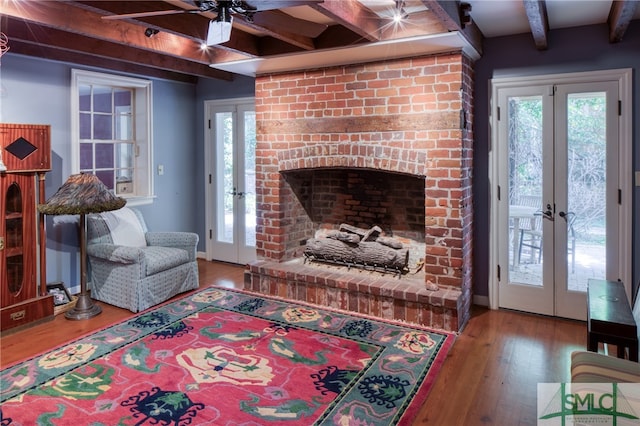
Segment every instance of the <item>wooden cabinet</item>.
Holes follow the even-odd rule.
[[[0,124],[0,138],[3,162],[8,170],[0,172],[0,332],[53,318],[53,299],[46,291],[46,278],[44,218],[38,214],[36,205],[44,202],[44,184],[45,174],[50,168],[50,126],[43,125]]]

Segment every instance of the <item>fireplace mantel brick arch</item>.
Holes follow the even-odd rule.
[[[373,146],[359,146],[348,143],[341,144],[307,146],[281,151],[277,153],[279,171],[284,172],[305,169],[310,169],[330,167],[339,168],[362,168],[407,174],[422,177],[426,177],[427,157],[426,152],[419,152],[402,148]]]

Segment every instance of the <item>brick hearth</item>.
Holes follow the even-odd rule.
[[[460,330],[469,318],[472,276],[472,220],[473,210],[471,183],[473,137],[471,132],[473,75],[470,61],[461,52],[440,55],[256,77],[257,144],[256,148],[257,238],[258,261],[248,266],[246,287],[251,290],[387,318],[394,318],[452,330]],[[412,240],[424,238],[423,269],[418,276],[397,278],[373,276],[369,273],[322,268],[301,262],[305,242],[321,229],[337,229],[343,219],[355,217],[356,225],[361,227],[380,226],[390,235]],[[414,218],[420,207],[413,202],[404,209],[398,207],[406,193],[368,206],[358,192],[357,179],[368,182],[377,180],[394,182],[398,173],[424,184],[424,196],[416,197],[423,204],[420,222]],[[334,196],[327,195],[327,188],[335,187],[332,170],[347,170],[352,189]],[[353,174],[357,171],[389,173],[389,179],[365,178]],[[361,185],[363,193],[374,194],[379,190],[373,186]],[[324,195],[310,194],[312,188],[323,187]],[[436,284],[440,290],[428,291],[425,284]],[[316,171],[325,173],[320,177],[308,178]],[[406,185],[400,183],[393,186],[400,189]],[[411,193],[417,192],[410,182]],[[332,207],[339,202],[346,206]]]
[[[338,267],[309,264],[304,264],[302,260],[294,260],[282,263],[260,261],[250,264],[245,274],[245,289],[253,292],[330,307],[392,320],[401,320],[447,330],[459,330],[461,323],[466,319],[458,317],[464,310],[459,306],[461,299],[461,290],[451,287],[432,291],[425,289],[423,273],[416,277],[406,277],[398,278],[392,275],[384,275],[380,273],[353,269],[348,271]]]

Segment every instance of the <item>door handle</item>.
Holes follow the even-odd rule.
[[[229,192],[227,193],[234,196],[238,195],[236,187],[234,187],[232,191],[233,192]]]
[[[571,216],[575,215],[575,213],[573,212],[568,212],[560,211],[558,215],[567,221],[570,221]]]
[[[4,237],[0,237],[0,250],[1,252],[4,248]]]
[[[554,221],[552,209],[551,211],[551,205],[549,204],[548,203],[546,207],[547,209],[547,210],[542,212],[542,216],[547,219],[551,221]]]

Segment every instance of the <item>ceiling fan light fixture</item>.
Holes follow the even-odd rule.
[[[404,6],[404,0],[396,0],[396,7],[393,13],[393,17],[392,18],[395,23],[399,23],[407,19],[408,19],[408,13],[405,11]]]
[[[220,44],[229,41],[231,36],[232,24],[233,18],[230,16],[228,16],[228,21],[220,20],[210,20],[207,34],[206,45],[209,46]]]

